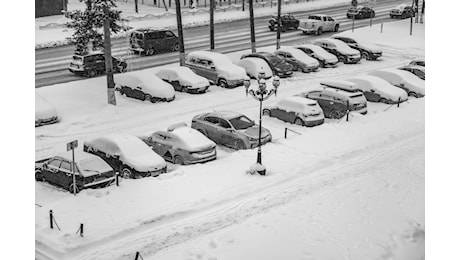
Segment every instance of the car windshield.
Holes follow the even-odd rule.
[[[101,159],[99,158],[91,158],[87,159],[80,161],[79,168],[80,171],[83,172],[104,172],[109,171],[111,170],[110,166]]]
[[[229,120],[235,129],[238,130],[246,129],[250,127],[254,126],[254,124],[250,119],[245,116],[241,116]]]

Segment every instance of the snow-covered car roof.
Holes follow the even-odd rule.
[[[287,111],[297,112],[304,113],[315,112],[319,112],[319,110],[321,110],[318,105],[317,101],[307,98],[296,96],[289,96],[291,97],[286,97],[281,99],[276,103],[276,107],[282,108]]]
[[[106,162],[99,157],[95,155],[79,150],[74,151],[75,162],[80,172],[83,177],[87,177],[95,175],[99,173],[111,171],[113,170]],[[57,155],[56,157],[60,157],[68,161],[72,161],[72,152],[66,152]]]
[[[327,80],[322,80],[320,81],[320,85],[332,88],[344,90],[345,91],[354,92],[358,91],[358,89],[355,83],[349,81],[343,80],[337,80],[331,79],[329,80],[325,79]]]
[[[296,48],[289,46],[282,46],[282,47],[277,50],[279,51],[283,51],[289,53],[296,59],[301,62],[311,66],[314,66],[319,64],[319,62],[315,59],[307,55],[307,54],[300,50]]]
[[[319,56],[327,60],[338,60],[336,56],[328,52],[320,46],[312,44],[300,44],[302,45],[297,45],[293,47],[304,47],[310,49]]]
[[[342,41],[336,39],[328,38],[324,38],[322,39],[315,40],[315,42],[323,42],[330,43],[334,44],[337,48],[348,53],[358,53],[360,52],[350,47],[345,43]]]
[[[176,67],[169,67],[159,70],[156,74],[159,78],[170,81],[179,81],[183,85],[189,85],[193,88],[196,85],[200,85],[196,87],[209,86],[209,81],[205,78],[194,73],[190,68],[183,66],[178,66]]]
[[[375,76],[367,75],[362,75],[351,78],[345,80],[355,83],[360,89],[366,90],[375,89],[380,91],[397,98],[399,96],[406,96],[407,98],[407,93],[403,90],[390,84],[390,83],[381,78]]]
[[[400,10],[405,8],[406,7],[411,6],[407,4],[400,4],[393,9],[400,9]]]
[[[188,151],[200,151],[200,150],[216,146],[216,144],[198,131],[192,128],[185,125],[177,126],[172,129],[168,128],[168,131],[160,131],[163,132],[167,132],[167,134],[175,136],[179,142],[177,143],[178,147]]]
[[[230,58],[224,54],[218,53],[219,52],[203,51],[194,51],[190,53],[186,56],[210,60],[213,61],[214,65],[219,66],[225,66],[229,64],[233,64]]]
[[[47,101],[36,92],[35,93],[35,119],[36,121],[42,119],[48,119],[59,116],[58,115],[56,109],[56,108]]]
[[[244,115],[238,112],[225,110],[223,111],[216,111],[208,113],[207,116],[211,116],[210,115],[222,118],[227,119],[227,120],[235,118]]]
[[[236,62],[237,65],[242,67],[246,70],[248,74],[255,74],[251,76],[258,77],[258,72],[265,72],[265,77],[268,78],[272,77],[273,75],[272,71],[270,67],[266,61],[260,58],[252,57],[247,57],[242,59],[241,59]]]
[[[415,75],[407,71],[393,68],[386,68],[388,69],[383,69],[369,72],[368,75],[372,75],[380,77],[394,85],[404,84],[412,87],[412,90],[416,90],[422,94],[426,93],[425,92],[425,81],[421,79]]]
[[[173,86],[170,84],[165,82],[161,79],[155,75],[149,75],[134,73],[124,73],[120,74],[115,74],[114,77],[115,84],[119,86],[127,86],[133,89],[137,87],[140,87],[142,91],[155,97],[166,98],[170,98],[174,97],[175,93]]]

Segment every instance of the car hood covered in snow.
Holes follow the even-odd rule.
[[[150,75],[148,76],[143,74],[129,73],[124,73],[122,74],[118,74],[114,75],[114,79],[116,84],[120,86],[127,86],[133,89],[140,88],[142,91],[155,97],[171,99],[175,96],[175,91],[172,85],[165,82],[155,75]]]
[[[36,121],[42,119],[49,119],[55,117],[57,117],[57,113],[56,108],[46,101],[46,100],[36,93],[35,94],[35,119]]]

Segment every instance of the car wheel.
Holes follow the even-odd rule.
[[[45,180],[45,179],[42,173],[40,172],[42,171],[37,170],[35,173],[35,177],[36,181],[44,182]]]
[[[98,73],[94,70],[90,70],[88,73],[88,77],[95,77],[97,74]]]
[[[151,101],[152,96],[149,94],[145,94],[144,97],[144,102],[146,100]]]
[[[334,28],[334,32],[338,32],[339,28],[339,27],[338,23]]]
[[[369,53],[365,52],[364,52],[361,54],[362,58],[362,59],[369,60],[370,60]]]
[[[332,119],[340,119],[341,117],[340,113],[338,111],[334,110],[332,112],[331,110],[330,117]]]
[[[146,56],[150,56],[154,54],[155,52],[153,48],[149,48],[151,49],[148,49],[144,52],[146,52]]]
[[[268,109],[263,109],[263,115],[270,116],[271,118],[271,111]]]
[[[322,29],[323,28],[319,27],[316,33],[317,35],[321,35],[322,33]]]
[[[304,126],[304,123],[302,119],[298,118],[296,118],[294,122],[294,124],[302,126]]]
[[[343,56],[339,56],[338,58],[339,62],[345,63],[345,58]]]
[[[177,156],[174,157],[174,164],[184,165],[184,161],[182,157],[177,155]]]
[[[177,43],[171,47],[171,51],[174,52],[179,50],[179,44]]]
[[[389,103],[388,99],[384,98],[380,98],[379,102],[387,104]]]
[[[74,192],[74,185],[72,182],[69,186],[68,190],[72,193]],[[75,193],[78,194],[80,190],[77,184],[75,187]]]
[[[224,79],[220,79],[218,80],[218,84],[220,87],[227,88],[228,88],[228,84],[226,80]]]
[[[122,169],[121,176],[126,179],[131,179],[133,177],[132,172],[129,168],[125,167]]]
[[[412,96],[417,98],[418,96],[415,92],[411,91],[408,93],[408,96]]]
[[[236,150],[240,150],[245,149],[244,143],[240,140],[238,140],[236,141],[234,146]]]

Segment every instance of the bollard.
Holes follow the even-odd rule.
[[[135,260],[140,260],[140,254],[141,253],[137,252],[136,251]]]
[[[286,139],[287,137],[287,128],[285,128],[284,138]]]
[[[83,227],[83,223],[81,223],[80,228],[80,236],[83,237],[83,231],[84,233]]]
[[[117,171],[115,175],[116,175],[116,186],[119,186],[119,174]]]
[[[53,229],[53,211],[51,210],[49,211],[50,219],[50,228]]]
[[[399,108],[401,100],[401,97],[398,98],[397,107]]]
[[[350,109],[349,104],[349,100],[347,100],[347,106],[346,119],[347,123],[349,120],[349,113]]]
[[[381,23],[381,28],[380,33],[384,32],[383,31],[383,23]]]

